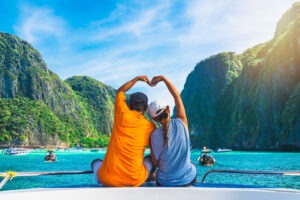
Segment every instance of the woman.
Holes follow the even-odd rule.
[[[155,76],[151,82],[151,86],[155,86],[160,82],[164,82],[174,99],[176,108],[176,119],[170,119],[170,110],[169,106],[164,105],[157,101],[151,102],[148,108],[151,118],[162,125],[158,128],[151,134],[150,146],[151,148],[151,157],[153,164],[157,167],[156,176],[157,184],[163,186],[184,186],[189,185],[196,180],[196,168],[190,159],[190,141],[188,131],[188,123],[183,103],[179,93],[177,90],[169,80],[163,76]]]

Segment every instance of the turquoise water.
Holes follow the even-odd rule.
[[[212,169],[249,170],[264,170],[287,171],[300,171],[300,153],[286,153],[254,152],[229,152],[225,153],[212,153],[216,160],[215,166],[211,167],[204,167],[197,164],[197,168],[198,180],[200,180],[205,172]],[[44,171],[73,171],[90,170],[90,165],[91,161],[97,158],[103,158],[106,152],[86,152],[55,152],[59,161],[55,162],[44,162],[45,152],[31,152],[30,154],[19,156],[10,156],[0,155],[0,172],[13,171],[21,172]],[[268,186],[286,188],[300,189],[300,176],[284,176],[262,175],[249,175],[235,174],[213,173],[206,177],[206,183],[244,184],[249,185],[264,186]],[[86,175],[71,175],[28,177],[16,177],[5,185],[3,190],[19,189],[43,187],[90,185],[95,183],[92,174],[88,174]],[[196,164],[200,152],[194,152],[191,156],[192,161]]]

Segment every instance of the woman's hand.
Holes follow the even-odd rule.
[[[179,118],[183,121],[187,128],[188,128],[188,123],[185,111],[184,105],[181,98],[180,94],[173,84],[165,77],[163,76],[155,76],[151,81],[151,85],[152,87],[156,86],[159,82],[163,81],[166,85],[169,91],[173,97],[175,102],[176,110],[176,118]]]
[[[151,82],[151,86],[154,87],[155,86],[160,82],[164,80],[164,77],[162,76],[156,76],[152,78]]]

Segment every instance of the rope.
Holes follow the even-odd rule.
[[[17,177],[17,173],[13,171],[7,171],[6,173],[2,173],[1,172],[0,177],[5,177],[3,178],[9,177],[11,181],[16,175]]]
[[[0,183],[0,189],[2,189],[2,188],[6,183],[8,180],[12,180],[17,174],[17,173],[12,171],[8,171],[8,172],[1,174],[0,175],[1,177],[5,177],[4,178]]]
[[[5,176],[10,176],[10,180],[11,180],[18,174],[16,172],[12,171],[8,171],[8,173],[7,171]]]

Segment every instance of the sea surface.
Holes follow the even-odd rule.
[[[215,165],[211,167],[206,167],[199,165],[197,160],[200,154],[199,150],[194,150],[191,155],[191,159],[197,165],[197,178],[200,182],[203,175],[209,170],[215,169],[238,170],[294,171],[300,171],[300,153],[265,152],[234,152],[214,153],[210,154],[216,159]],[[69,151],[65,152],[55,151],[58,160],[55,162],[45,162],[44,157],[47,151],[33,151],[26,155],[13,156],[4,155],[0,154],[0,172],[14,171],[18,172],[71,171],[80,171],[91,170],[90,164],[94,159],[99,158],[103,159],[105,155],[105,151],[93,152],[88,151],[76,152]],[[274,175],[250,175],[238,174],[212,173],[207,176],[205,183],[209,183],[238,184],[273,187],[288,188],[296,189],[300,190],[300,176]],[[96,184],[92,174],[83,174],[81,175],[60,175],[48,176],[26,177],[15,177],[4,186],[2,190],[9,190],[30,188],[49,187],[74,186],[85,185],[91,185]],[[0,176],[0,181],[3,179]]]

